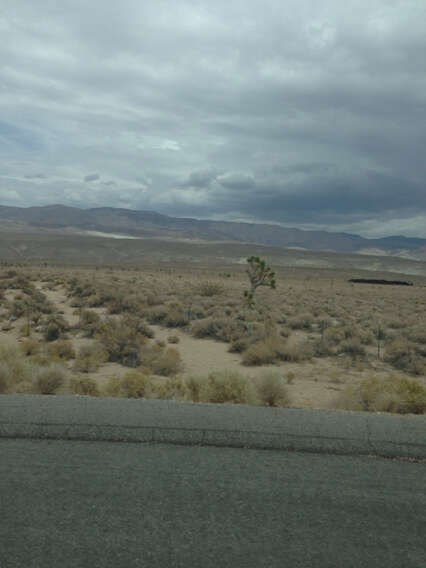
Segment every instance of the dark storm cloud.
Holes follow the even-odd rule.
[[[423,156],[426,145],[426,33],[426,5],[423,0],[331,0],[247,1],[239,0],[128,1],[124,3],[72,0],[39,4],[28,0],[4,0],[0,14],[0,31],[2,35],[0,97],[0,203],[19,204],[65,203],[82,206],[106,205],[153,209],[173,215],[236,218],[383,234],[395,232],[426,235],[426,162]],[[29,177],[42,170],[47,179]]]

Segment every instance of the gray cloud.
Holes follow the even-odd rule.
[[[85,182],[90,182],[99,180],[100,178],[99,174],[91,174],[84,176],[84,178],[83,178]]]
[[[267,11],[260,0],[147,1],[129,0],[123,5],[99,0],[36,4],[29,0],[4,0],[0,17],[3,45],[0,55],[2,73],[0,95],[0,199],[10,205],[58,203],[82,206],[105,205],[155,209],[173,215],[245,219],[355,231],[376,235],[396,232],[426,236],[426,162],[423,155],[426,144],[426,37],[424,33],[426,6],[423,0],[328,0],[314,3],[310,0],[269,1]]]

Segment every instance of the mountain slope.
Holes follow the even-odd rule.
[[[10,223],[19,224],[20,231],[43,230],[43,229],[100,231],[108,233],[120,233],[137,236],[200,239],[208,241],[231,241],[287,248],[296,247],[314,251],[359,252],[407,257],[419,260],[426,260],[426,239],[411,238],[397,236],[375,239],[367,239],[360,236],[346,233],[334,233],[323,231],[307,231],[294,228],[287,228],[276,225],[203,220],[187,218],[176,218],[150,211],[138,211],[108,207],[84,209],[59,205],[51,205],[42,207],[31,207],[25,208],[0,206],[0,230],[11,230]]]

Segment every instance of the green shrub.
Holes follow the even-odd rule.
[[[290,400],[287,390],[281,377],[275,373],[267,373],[257,382],[256,386],[258,397],[262,404],[266,406],[281,407],[289,406]]]
[[[71,377],[69,385],[70,385],[70,389],[73,394],[95,396],[99,396],[100,392],[99,391],[98,386],[95,380],[88,376],[79,375]]]

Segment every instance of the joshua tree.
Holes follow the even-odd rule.
[[[247,272],[250,282],[250,290],[245,290],[244,295],[250,307],[254,304],[254,295],[258,286],[267,286],[273,289],[276,287],[275,274],[270,267],[266,264],[265,260],[257,256],[252,256],[247,259],[249,265]]]

